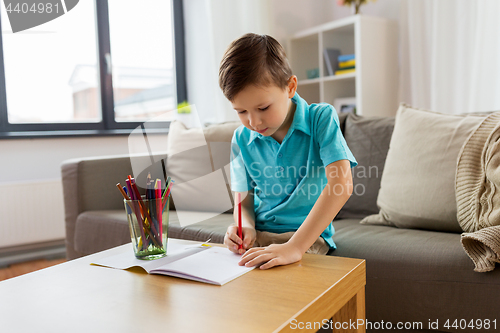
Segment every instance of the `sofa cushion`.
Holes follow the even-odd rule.
[[[176,212],[171,212],[169,230],[169,237],[174,238],[184,239],[198,241],[207,241],[209,238],[211,243],[218,243],[222,244],[224,241],[224,237],[227,230],[228,226],[235,222],[232,214],[221,214],[198,223],[185,226],[181,226]]]
[[[101,251],[130,242],[131,238],[125,211],[124,210],[111,210],[89,211],[80,214],[77,219],[74,243],[76,251],[82,254],[87,255]],[[214,243],[223,243],[224,236],[228,226],[234,222],[232,214],[222,214],[199,223],[190,225],[185,227],[181,227],[178,220],[177,211],[170,211],[169,220],[168,237],[199,241],[205,241],[209,239]]]
[[[230,144],[234,130],[242,124],[238,122],[231,122],[210,126],[206,128],[186,128],[182,122],[174,121],[170,126],[167,151],[169,155],[167,162],[167,172],[175,181],[172,191],[172,196],[176,205],[176,209],[190,211],[209,211],[220,213],[227,211],[232,211],[232,197],[229,185],[230,181],[229,167],[230,159]]]
[[[338,248],[330,255],[365,259],[367,279],[366,290],[366,316],[371,321],[391,321],[395,323],[402,318],[409,321],[422,321],[425,328],[429,319],[433,321],[439,318],[440,328],[446,320],[463,319],[492,318],[498,317],[497,304],[500,293],[500,270],[484,273],[474,272],[474,265],[462,248],[459,234],[452,233],[359,224],[359,219],[347,219],[333,221],[336,232],[333,237]],[[462,304],[466,300],[468,304]]]
[[[74,246],[76,251],[82,254],[87,255],[125,244],[131,242],[130,232],[124,208],[123,210],[109,210],[89,211],[79,214],[76,221],[75,231]]]
[[[352,114],[348,114],[345,124],[344,136],[347,144],[358,162],[358,165],[352,169],[353,181],[353,193],[349,199],[340,211],[336,218],[362,218],[368,215],[375,214],[379,212],[377,205],[377,198],[380,187],[380,183],[389,146],[394,126],[394,117],[364,117]]]
[[[396,116],[394,129],[381,181],[381,186],[377,201],[380,210],[379,214],[369,216],[363,219],[360,223],[390,225],[402,228],[414,228],[454,232],[462,232],[458,223],[454,184],[457,161],[460,149],[468,137],[484,118],[484,116],[473,116],[451,115],[415,109],[405,105],[401,105]]]
[[[337,256],[359,258],[367,260],[367,271],[374,278],[400,279],[410,281],[440,281],[474,283],[493,283],[500,286],[500,279],[490,278],[488,274],[478,274],[473,271],[474,265],[463,249],[460,240],[460,234],[455,233],[410,229],[395,228],[390,226],[368,225],[359,224],[359,219],[345,219],[332,222],[336,231],[333,238],[338,248],[331,254]],[[500,276],[500,269],[495,274]]]

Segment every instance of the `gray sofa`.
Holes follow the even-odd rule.
[[[333,222],[336,231],[333,238],[338,248],[329,255],[366,259],[367,273],[366,296],[366,319],[375,324],[391,322],[393,326],[392,332],[427,332],[431,323],[438,321],[440,331],[454,332],[481,331],[489,332],[496,331],[493,325],[500,325],[500,319],[496,305],[500,297],[500,270],[484,273],[473,272],[474,266],[460,244],[460,233],[398,228],[391,226],[359,224],[361,218],[378,212],[377,195],[394,125],[394,118],[365,118],[360,116],[339,114],[340,125],[348,145],[359,162],[358,168],[376,166],[373,174],[361,176],[354,171],[354,185],[362,184],[363,194],[352,196]],[[122,182],[125,176],[133,173],[128,156],[111,156],[109,157],[66,161],[62,166],[66,227],[67,257],[71,259],[86,255],[129,242],[130,237],[121,196],[115,187],[116,182]],[[174,204],[170,220],[169,237],[205,241],[210,238],[212,242],[222,243],[225,230],[232,221],[232,214],[222,214],[209,220],[184,227],[179,226]],[[490,330],[463,327],[464,322],[490,320]],[[398,322],[408,325],[414,322],[422,322],[422,329],[395,329]],[[212,135],[218,131],[216,126],[209,130]],[[223,140],[218,136],[217,141],[228,141],[228,134]],[[443,326],[449,320],[449,329]],[[372,332],[384,332],[379,329]]]

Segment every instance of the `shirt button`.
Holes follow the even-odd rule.
[[[280,153],[278,154],[278,158],[280,158],[284,155],[281,153]]]
[[[284,167],[280,166],[282,167],[279,167],[279,171],[281,172],[284,171]]]

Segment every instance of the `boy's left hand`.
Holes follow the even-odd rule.
[[[245,252],[240,260],[239,265],[243,266],[244,265],[248,267],[259,265],[262,264],[259,269],[267,269],[275,266],[291,264],[301,260],[303,254],[300,249],[289,243],[285,243],[283,244],[272,244],[266,247],[260,247],[252,248]]]

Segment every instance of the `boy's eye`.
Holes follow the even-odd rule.
[[[238,114],[242,114],[246,112],[245,110],[243,111],[237,111]]]
[[[263,111],[268,109],[270,107],[268,106],[264,107],[266,108],[259,108],[259,110]]]

